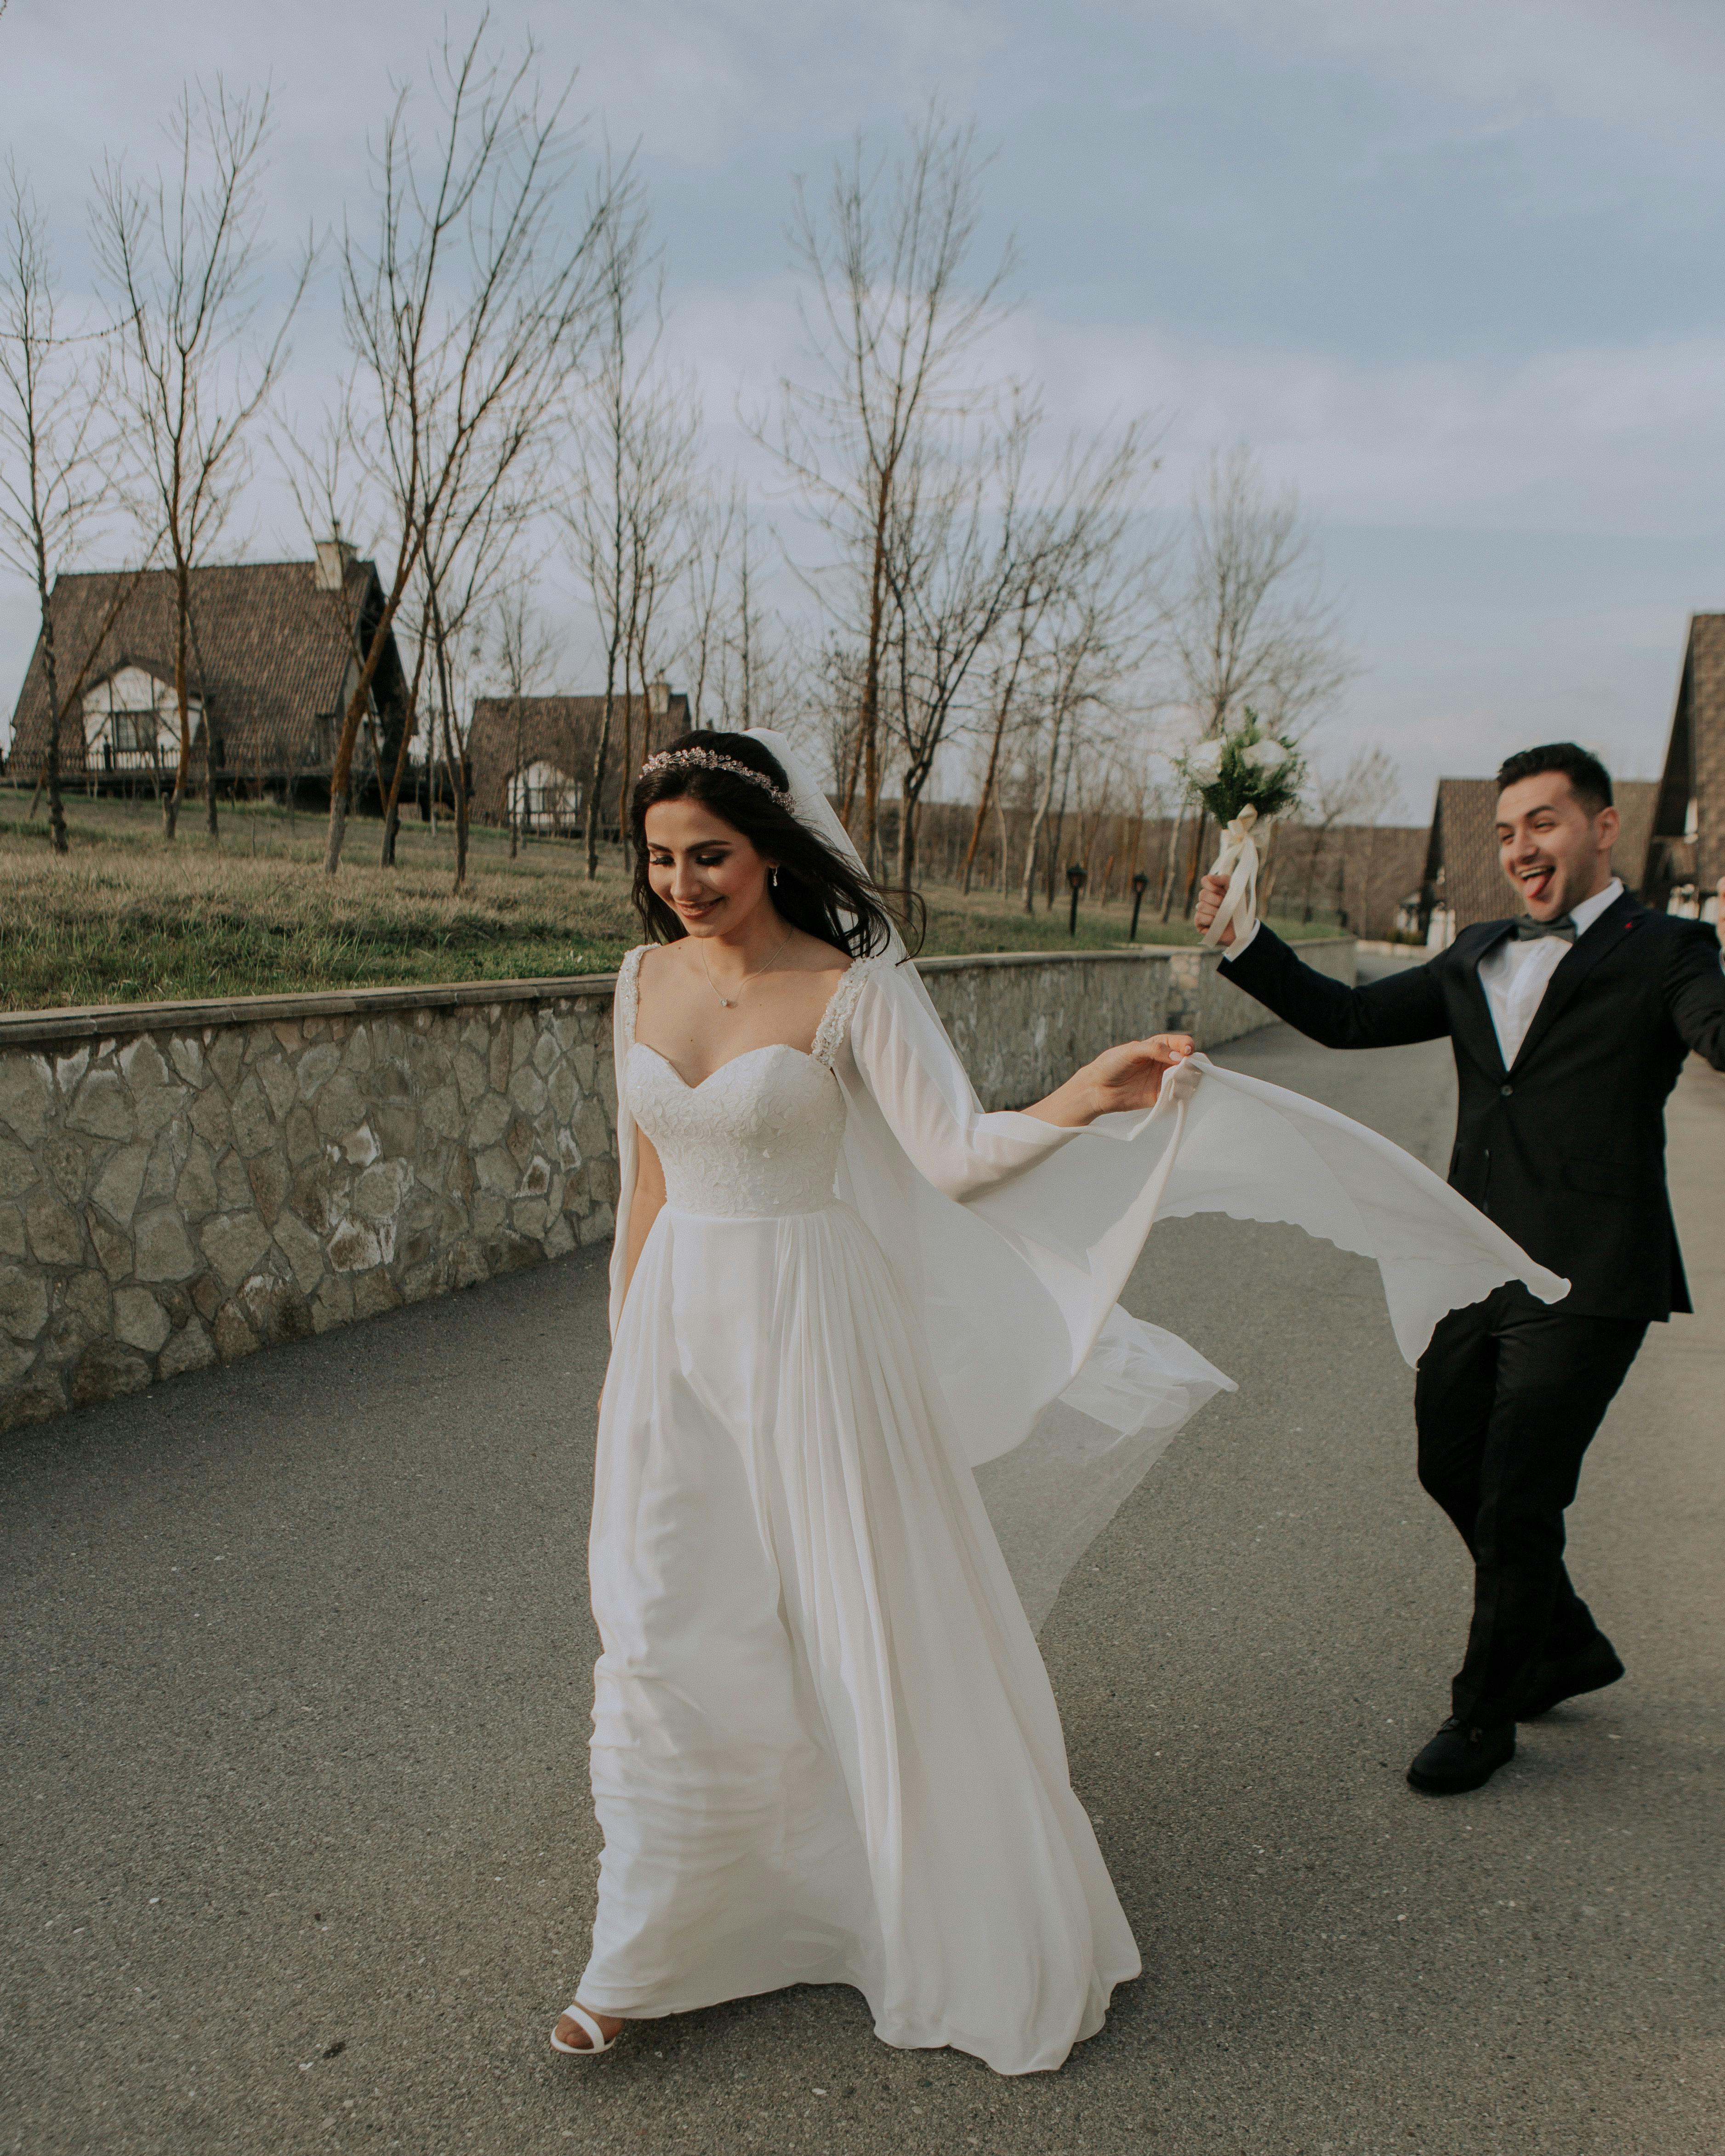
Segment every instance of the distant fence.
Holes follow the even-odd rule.
[[[609,976],[0,1015],[0,1430],[546,1260],[611,1235],[617,1179]],[[1168,948],[933,958],[920,967],[988,1107],[1037,1099],[1112,1040],[1180,1029],[1213,1045],[1266,1023],[1262,1009],[1219,978],[1214,953]],[[1334,937],[1304,947],[1310,963],[1352,978],[1354,945]]]

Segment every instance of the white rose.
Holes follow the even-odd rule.
[[[1216,740],[1200,743],[1189,752],[1184,759],[1185,767],[1189,777],[1201,784],[1213,782],[1219,776],[1224,752],[1223,744]]]
[[[1272,737],[1266,737],[1247,747],[1242,752],[1242,761],[1250,767],[1266,773],[1282,767],[1289,759],[1290,752],[1281,742]]]

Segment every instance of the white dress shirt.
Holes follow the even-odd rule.
[[[1481,963],[1479,972],[1506,1070],[1514,1064],[1553,974],[1573,946],[1558,936],[1525,939],[1512,936],[1497,943]],[[1624,891],[1621,880],[1614,876],[1602,891],[1571,908],[1578,940]]]

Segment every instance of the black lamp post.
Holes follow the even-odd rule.
[[[1067,867],[1066,876],[1071,895],[1069,922],[1069,934],[1076,938],[1076,912],[1080,896],[1087,883],[1087,871],[1081,864],[1073,863]]]
[[[1132,886],[1134,900],[1128,941],[1135,941],[1138,927],[1140,911],[1144,896],[1148,887],[1149,879],[1144,870],[1139,870],[1132,876]]]

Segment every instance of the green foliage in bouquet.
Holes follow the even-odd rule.
[[[1198,744],[1177,761],[1177,767],[1214,822],[1225,827],[1249,805],[1256,808],[1260,821],[1284,814],[1298,804],[1306,766],[1293,742],[1264,728],[1255,712],[1248,706],[1240,727]]]

